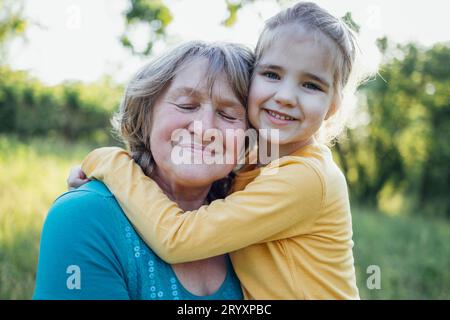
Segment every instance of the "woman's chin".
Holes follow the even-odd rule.
[[[208,186],[212,184],[212,183],[225,177],[232,171],[233,167],[221,165],[216,166],[212,165],[194,165],[183,165],[179,166],[174,170],[172,172],[173,177],[178,183],[186,185],[192,187],[199,187]]]

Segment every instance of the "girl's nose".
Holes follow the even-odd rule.
[[[284,106],[289,107],[293,107],[297,105],[298,101],[296,93],[296,87],[292,84],[290,82],[286,81],[280,85],[274,97],[275,101],[281,105]]]

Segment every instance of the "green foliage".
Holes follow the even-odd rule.
[[[223,25],[229,27],[233,26],[236,22],[237,20],[237,16],[238,12],[242,7],[251,2],[254,2],[254,0],[248,0],[236,1],[226,0],[227,9],[228,13],[228,17],[222,22]]]
[[[450,159],[450,109],[450,45],[437,44],[431,48],[427,49],[414,44],[400,45],[390,48],[387,39],[380,39],[378,43],[385,52],[386,60],[380,69],[381,77],[367,83],[360,89],[366,98],[366,103],[361,106],[359,112],[366,113],[370,119],[369,123],[349,132],[347,139],[342,141],[336,149],[340,161],[348,179],[352,195],[358,202],[378,206],[381,210],[392,213],[397,213],[402,211],[419,212],[426,214],[450,216],[450,199],[447,194],[450,189],[450,168],[448,164]]]
[[[222,23],[223,25],[227,27],[231,27],[236,23],[239,10],[240,10],[248,4],[256,2],[256,0],[225,0],[226,6],[227,6],[228,16]],[[276,0],[279,4],[292,2],[290,1],[292,0]]]
[[[17,134],[24,137],[54,135],[63,137],[68,140],[81,139],[101,139],[106,142],[110,137],[110,125],[109,120],[113,111],[117,110],[122,92],[122,87],[113,84],[107,77],[98,83],[90,84],[84,84],[76,82],[66,83],[52,87],[45,86],[37,80],[29,77],[26,73],[12,71],[3,66],[0,70],[0,132]]]
[[[224,26],[229,27],[233,26],[236,22],[238,13],[242,8],[251,3],[253,3],[257,0],[225,0],[228,12],[228,16],[222,23]],[[354,21],[351,13],[348,12],[341,18],[343,22],[347,24],[347,26],[357,33],[359,32],[360,26]],[[296,2],[292,0],[276,0],[277,3],[281,5],[292,5]]]
[[[19,0],[0,0],[0,65],[4,62],[6,57],[5,46],[9,40],[19,35],[23,34],[27,26],[27,22],[23,15],[23,1]]]
[[[30,299],[34,289],[35,273],[37,263],[39,244],[39,238],[44,218],[52,203],[58,195],[66,191],[66,180],[70,167],[80,162],[90,150],[99,145],[78,143],[72,144],[60,139],[44,138],[33,138],[27,143],[13,136],[0,135],[0,299]]]
[[[166,35],[166,28],[172,20],[172,16],[169,9],[165,6],[161,0],[130,0],[130,6],[124,14],[126,22],[126,29],[121,38],[122,45],[131,50],[135,55],[150,55],[154,42],[165,37]],[[133,42],[130,38],[130,31],[137,25],[145,25],[150,27],[150,39],[144,50],[140,51],[138,50]]]
[[[353,209],[354,251],[358,286],[362,299],[450,299],[450,250],[448,244],[450,240],[450,226],[448,221],[417,216],[400,216],[392,217],[380,214],[375,211],[361,208]],[[370,275],[367,268],[373,265],[379,266],[381,273],[381,289],[369,289],[366,282]]]
[[[357,33],[359,33],[360,29],[360,27],[353,19],[351,12],[348,12],[341,18],[344,23],[351,29]]]

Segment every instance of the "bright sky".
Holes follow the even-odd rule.
[[[124,29],[124,23],[122,13],[128,5],[128,0],[26,0],[26,16],[41,26],[32,26],[27,33],[27,40],[13,42],[10,53],[10,62],[14,69],[28,70],[48,84],[52,84],[71,79],[86,81],[94,81],[106,74],[112,75],[117,81],[125,82],[145,61],[132,56],[127,50],[122,47],[118,39]],[[397,42],[416,41],[428,46],[436,42],[450,41],[450,21],[447,16],[450,11],[450,2],[445,0],[409,1],[403,0],[317,0],[316,2],[337,16],[343,16],[346,11],[351,11],[356,22],[361,25],[361,41],[368,63],[377,59],[373,44],[375,38],[385,35]],[[263,21],[277,12],[281,8],[274,0],[261,0],[249,5],[240,11],[236,25],[232,28],[225,28],[219,24],[227,16],[225,0],[165,0],[173,15],[174,19],[168,28],[169,38],[168,44],[160,44],[155,49],[156,53],[163,52],[166,46],[193,39],[240,42],[253,47],[263,26]],[[135,33],[136,39],[145,40],[145,31]]]

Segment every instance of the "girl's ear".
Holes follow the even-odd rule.
[[[342,100],[340,95],[336,95],[331,103],[328,111],[324,119],[325,120],[327,120],[335,114],[338,110],[340,106]]]

